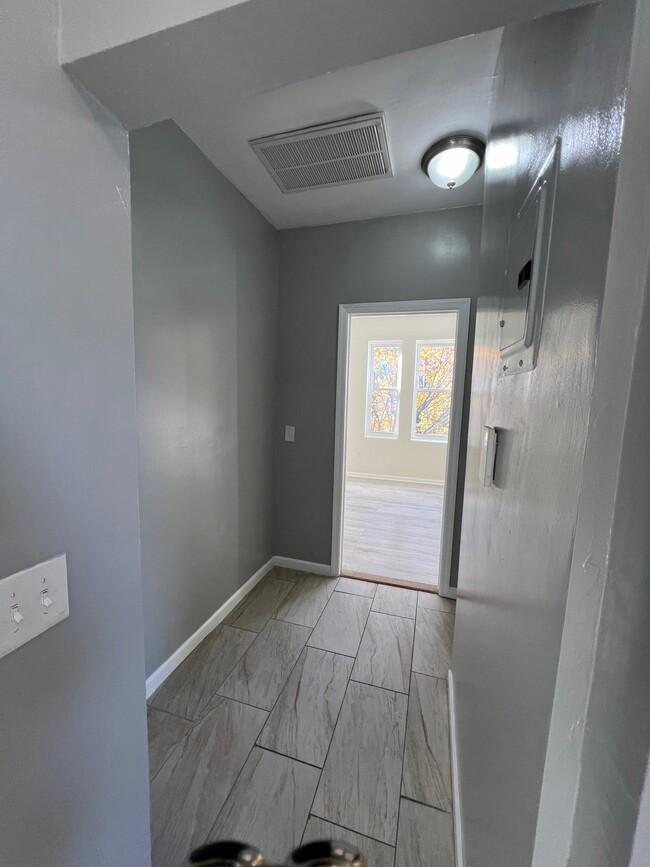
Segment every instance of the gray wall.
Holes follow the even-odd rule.
[[[650,628],[647,621],[650,610],[650,451],[650,393],[647,385],[650,368],[650,293],[632,277],[636,298],[642,301],[623,332],[637,348],[625,373],[631,374],[627,384],[624,434],[620,457],[610,452],[609,459],[618,469],[613,521],[608,530],[608,551],[600,569],[601,583],[595,596],[601,598],[590,695],[586,716],[569,862],[576,867],[606,867],[613,864],[627,864],[632,849],[650,747]],[[579,620],[578,600],[574,594],[574,608],[567,611],[567,620],[577,625],[577,636],[584,632],[584,622]],[[621,363],[620,355],[607,354],[612,368]],[[639,245],[647,253],[648,234]],[[590,502],[592,513],[599,517],[599,507]],[[589,569],[584,578],[592,584],[594,575]],[[650,228],[647,211],[644,222],[646,233]]]
[[[535,867],[567,862],[580,867],[604,867],[627,864],[636,831],[635,865],[650,865],[650,808],[647,765],[650,746],[650,631],[647,620],[650,609],[650,392],[647,379],[650,368],[650,173],[638,171],[645,158],[650,130],[648,95],[650,88],[650,1],[638,2],[615,206],[581,492],[560,658],[541,799],[534,860]],[[645,770],[645,806],[638,815]]]
[[[125,131],[97,104],[83,98],[57,64],[58,4],[52,0],[10,0],[3,4],[0,42],[3,70],[0,80],[1,133],[0,198],[2,204],[0,354],[0,577],[61,553],[67,552],[71,617],[0,661],[0,864],[21,867],[48,864],[58,867],[108,867],[149,864],[148,796],[142,605],[138,529],[137,461],[130,236],[128,143]]]
[[[141,528],[147,674],[151,674],[274,553],[272,544],[273,400],[276,367],[277,233],[172,122],[166,122],[131,133],[133,252]]]
[[[531,863],[572,556],[615,188],[630,31],[630,2],[612,2],[506,29],[493,93],[491,127],[492,145],[508,140],[520,150],[517,165],[491,170],[488,162],[483,228],[483,287],[478,309],[459,581],[459,596],[452,666],[456,682],[458,746],[467,867],[520,867]],[[543,327],[537,369],[519,376],[499,378],[498,319],[505,245],[509,224],[559,131],[564,137],[556,204]],[[479,431],[485,423],[502,429],[496,488],[486,489],[478,484]],[[554,867],[565,861],[546,860],[543,867]]]
[[[338,305],[346,303],[468,297],[477,296],[480,273],[480,244],[481,208],[472,207],[280,232],[280,274],[278,388],[276,423],[275,553],[329,565],[331,549]],[[285,443],[282,436],[285,423],[297,426],[295,444]],[[463,482],[462,466],[459,485]]]

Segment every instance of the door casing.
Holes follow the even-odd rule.
[[[440,595],[455,598],[457,589],[451,586],[451,568],[459,465],[461,452],[461,432],[470,322],[471,298],[412,301],[384,302],[339,305],[334,471],[333,488],[332,547],[331,557],[332,575],[340,575],[342,564],[347,418],[350,329],[351,318],[357,316],[456,312],[456,353],[452,391],[452,403],[448,444],[441,534],[438,591]]]

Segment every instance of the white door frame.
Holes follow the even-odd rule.
[[[468,346],[471,298],[456,299],[368,303],[339,305],[335,439],[332,536],[332,575],[339,575],[341,571],[344,509],[344,480],[346,460],[347,406],[350,320],[355,316],[457,312],[456,353],[452,391],[452,402],[448,445],[441,535],[438,589],[440,596],[456,597],[456,588],[450,586],[451,568],[458,474],[461,445],[460,441]]]

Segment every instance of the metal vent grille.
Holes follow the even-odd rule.
[[[296,192],[363,181],[392,176],[383,114],[375,114],[325,124],[256,139],[249,143],[280,188],[285,193]]]

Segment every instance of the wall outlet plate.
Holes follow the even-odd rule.
[[[0,580],[0,657],[6,655],[47,630],[69,616],[66,554],[62,555]]]

